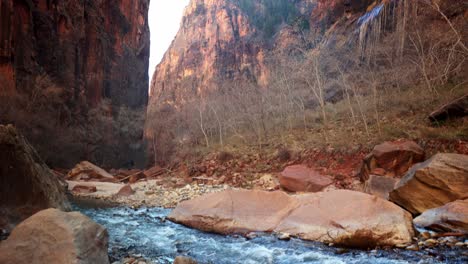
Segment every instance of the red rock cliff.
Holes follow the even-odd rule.
[[[149,0],[101,0],[97,1],[51,0],[0,0],[0,84],[0,94],[6,95],[28,93],[34,85],[37,76],[46,75],[59,87],[66,87],[67,104],[91,106],[96,105],[104,98],[110,98],[114,105],[142,106],[146,104],[148,82],[147,73],[149,54],[149,30],[147,20]]]
[[[102,165],[121,166],[126,163],[133,164],[134,156],[140,153],[142,125],[130,121],[143,119],[137,114],[146,106],[148,98],[149,33],[148,20],[149,0],[98,0],[94,1],[62,0],[0,0],[0,123],[14,123],[50,165],[68,167],[83,159],[89,160]],[[131,147],[134,154],[129,153]]]

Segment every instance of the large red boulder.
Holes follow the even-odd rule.
[[[390,194],[390,200],[416,215],[433,208],[439,207],[456,200],[467,198],[468,192],[468,155],[439,153],[423,163],[418,164],[412,167],[408,173],[399,182]]]
[[[293,165],[285,168],[283,172],[279,176],[280,186],[286,190],[294,192],[317,192],[322,190],[326,187],[333,183],[331,177],[321,175],[320,173],[303,165]]]
[[[410,214],[396,205],[380,198],[363,193],[343,190],[290,196],[283,192],[248,191],[244,190],[234,191],[228,190],[222,192],[205,195],[179,204],[169,215],[170,220],[192,227],[206,231],[224,234],[237,233],[245,234],[251,232],[274,232],[287,233],[304,239],[339,244],[344,246],[365,248],[377,246],[390,246],[400,244],[410,243],[413,235],[412,218]]]
[[[414,141],[400,140],[401,141],[385,142],[379,145],[375,146],[372,152],[364,158],[362,166],[359,175],[362,182],[368,180],[370,175],[376,175],[394,177],[401,177],[407,172],[410,167],[417,163],[425,161],[425,151],[416,143]]]
[[[297,201],[292,197],[283,192],[278,191],[274,192],[240,190],[236,191],[230,190],[208,194],[194,199],[180,203],[171,213],[168,218],[176,222],[205,231],[219,233],[223,234],[238,233],[244,234],[257,231],[264,232],[273,231],[276,227],[297,205]]]
[[[277,232],[286,233],[303,239],[335,244],[349,247],[366,248],[372,248],[376,246],[391,246],[410,243],[414,234],[411,215],[407,212],[391,202],[364,193],[346,190],[338,190],[334,191],[309,194],[298,197],[300,205],[287,216],[275,230]]]
[[[27,219],[16,227],[6,241],[0,242],[0,263],[20,263],[53,264],[76,263],[84,264],[109,263],[107,250],[108,244],[108,234],[106,229],[102,226],[94,222],[87,217],[77,212],[66,213],[56,209],[48,209],[39,212]]]
[[[109,173],[103,169],[87,161],[82,161],[75,166],[72,170],[70,170],[67,176],[67,180],[72,181],[94,181],[113,182],[117,180]]]

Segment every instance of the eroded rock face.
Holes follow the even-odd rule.
[[[293,165],[285,168],[283,172],[279,176],[280,186],[289,191],[296,192],[317,192],[322,190],[329,185],[332,184],[332,180],[328,177],[320,174],[318,172],[303,165]]]
[[[97,160],[89,150],[89,145],[83,142],[89,140],[98,145],[99,153],[107,144],[117,148],[123,142],[117,142],[116,136],[108,132],[111,128],[104,122],[97,121],[89,122],[92,118],[104,116],[112,118],[107,121],[118,121],[118,114],[121,109],[125,111],[144,111],[148,98],[149,31],[147,15],[149,6],[149,0],[112,0],[90,1],[60,0],[62,1],[38,0],[31,1],[1,0],[0,5],[0,94],[0,123],[17,123],[31,142],[48,162],[53,160],[55,166],[69,167],[84,157]],[[92,131],[100,131],[109,137],[104,140],[94,140],[90,133],[81,138],[79,133],[86,132],[88,123],[94,123]],[[123,137],[130,139],[135,146],[141,143],[141,135],[128,133]],[[125,161],[107,155],[110,165],[123,166]],[[47,147],[61,148],[68,154],[62,158]],[[128,150],[126,155],[139,160],[138,154]],[[139,124],[135,130],[142,130],[144,126]],[[45,138],[49,143],[44,143]]]
[[[23,1],[5,0],[0,2],[1,17],[0,54],[0,67],[2,86],[0,92],[11,95],[25,93],[33,86],[37,76],[44,74],[50,77],[57,87],[64,89],[67,103],[86,103],[90,106],[95,105],[105,98],[111,99],[114,104],[136,107],[143,106],[147,100],[149,48],[149,29],[147,21],[148,0],[122,0],[86,1]]]
[[[61,182],[59,178],[51,172],[51,171],[25,139],[11,125],[5,126],[0,125],[0,224],[0,228],[10,229],[21,221],[39,211],[51,207],[66,210],[71,209],[65,194],[66,188],[66,184]]]
[[[468,155],[440,153],[425,162],[413,166],[390,194],[390,200],[414,214],[419,214],[424,212],[429,209],[439,207],[456,200],[467,198],[468,176]]]
[[[26,263],[49,264],[77,263],[84,264],[109,263],[107,252],[108,242],[108,234],[106,229],[80,213],[76,212],[66,213],[56,209],[48,209],[39,212],[27,219],[15,228],[7,240],[0,243],[0,263]]]
[[[404,175],[412,165],[424,161],[425,155],[424,150],[416,143],[412,141],[395,141],[391,142],[385,142],[379,145],[375,146],[373,150],[369,155],[365,157],[360,173],[360,177],[361,181],[366,181],[371,174],[377,174],[381,176],[400,177]]]
[[[468,234],[468,199],[463,200],[458,200],[447,204],[441,207],[436,208],[428,210],[423,213],[419,216],[414,219],[414,224],[419,227],[431,229],[436,231],[449,232],[459,232]]]
[[[304,239],[337,244],[350,247],[369,248],[377,246],[390,246],[399,244],[410,243],[414,232],[412,226],[412,218],[410,214],[394,204],[374,196],[358,192],[342,190],[293,196],[289,196],[282,192],[244,191],[226,191],[219,193],[207,195],[189,201],[181,202],[169,216],[170,220],[202,230],[224,234],[237,233],[245,234],[251,232],[270,232],[287,233]]]
[[[277,192],[251,191],[241,190],[237,191],[227,190],[227,191],[205,195],[191,200],[182,202],[171,213],[168,218],[176,222],[205,231],[224,234],[237,233],[246,234],[250,232],[272,232],[276,227],[297,205],[297,201],[283,192],[275,191]]]
[[[151,100],[150,107],[158,107],[157,103],[169,101],[179,104],[195,96],[203,96],[209,93],[209,88],[218,82],[224,80],[246,79],[256,81],[264,80],[266,75],[263,55],[260,42],[253,40],[257,32],[248,17],[240,8],[236,1],[216,0],[192,0],[186,9],[181,23],[181,27],[169,49],[166,53],[162,61],[157,67],[151,82]]]

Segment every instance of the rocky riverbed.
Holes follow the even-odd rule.
[[[318,243],[291,238],[287,241],[281,240],[276,236],[267,234],[251,234],[248,238],[234,235],[225,236],[202,232],[179,225],[165,220],[170,210],[159,208],[146,208],[132,209],[123,207],[103,208],[92,208],[80,206],[75,208],[99,223],[107,227],[110,237],[109,254],[113,263],[158,263],[165,264],[172,263],[176,256],[182,255],[192,257],[200,263],[221,263],[225,264],[238,263],[264,264],[269,263],[281,264],[292,263],[405,263],[467,263],[468,259],[467,249],[467,242],[462,242],[464,246],[450,246],[446,243],[441,242],[455,239],[459,241],[467,238],[429,238],[422,241],[419,252],[405,249],[377,249],[368,251],[339,248]]]

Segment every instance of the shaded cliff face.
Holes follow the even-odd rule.
[[[90,159],[100,164],[108,154],[103,153],[104,145],[108,148],[128,144],[116,139],[114,133],[137,143],[139,131],[130,135],[129,129],[115,124],[116,120],[127,118],[129,112],[146,107],[148,96],[149,35],[148,18],[149,0],[100,0],[96,1],[68,0],[0,0],[0,123],[15,123],[48,162],[54,155],[68,159],[68,163],[56,162],[55,166],[69,166],[81,159]],[[113,150],[123,161],[126,154]],[[68,150],[72,153],[61,153],[61,149]],[[107,158],[108,164],[117,158]],[[133,130],[143,129],[137,126]]]
[[[31,92],[36,76],[47,74],[56,85],[66,89],[68,103],[73,104],[80,102],[95,106],[104,98],[110,98],[115,105],[125,105],[136,107],[144,105],[147,99],[147,74],[149,51],[149,30],[147,20],[148,0],[133,1],[129,0],[112,1],[108,0],[94,1],[57,1],[45,0],[33,1],[1,0],[0,5],[1,18],[0,51],[0,71],[3,85],[0,92],[6,94]]]
[[[152,80],[151,87],[152,98],[175,102],[184,102],[194,95],[203,96],[208,90],[213,89],[218,80],[245,78],[260,83],[264,81],[266,73],[261,45],[255,38],[257,33],[246,14],[233,1],[219,0],[192,0],[185,10],[179,31],[162,61],[158,66]]]

